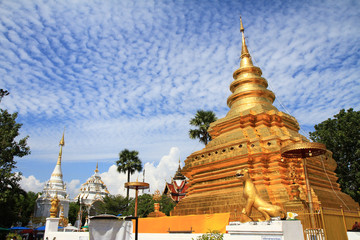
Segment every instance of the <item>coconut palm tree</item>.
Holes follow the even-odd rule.
[[[190,120],[190,125],[198,127],[197,129],[190,129],[189,132],[189,137],[192,139],[196,139],[198,138],[200,142],[204,143],[206,145],[211,139],[211,137],[207,131],[209,127],[210,123],[211,123],[217,120],[217,118],[214,112],[210,111],[198,110],[195,116],[195,117]]]
[[[116,161],[117,167],[117,171],[120,173],[127,173],[127,179],[129,183],[130,181],[130,175],[134,173],[136,171],[140,172],[142,169],[142,163],[138,156],[138,151],[130,151],[127,149],[123,149],[119,154],[119,160]],[[127,200],[129,197],[129,187],[127,190]]]

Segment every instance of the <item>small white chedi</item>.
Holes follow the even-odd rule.
[[[85,205],[90,216],[91,215],[95,215],[96,213],[96,205],[101,201],[107,196],[109,195],[109,192],[105,184],[101,179],[100,174],[99,176],[98,163],[96,166],[95,173],[83,184],[81,186],[79,194],[74,198],[74,201],[78,201],[83,205]]]

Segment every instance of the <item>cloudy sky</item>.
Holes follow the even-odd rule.
[[[63,150],[63,174],[72,198],[82,182],[92,175],[97,162],[104,181],[112,194],[126,194],[123,185],[126,175],[117,173],[114,163],[118,158],[118,153],[125,148],[138,151],[146,170],[146,179],[151,185],[151,191],[163,190],[164,182],[174,175],[180,158],[182,163],[193,151],[203,149],[202,144],[188,138],[189,120],[198,109],[213,110],[219,118],[225,116],[228,110],[226,103],[233,72],[239,67],[240,46],[239,15],[243,18],[248,46],[255,64],[261,68],[277,98],[275,105],[282,111],[287,111],[298,120],[305,135],[312,131],[314,125],[336,114],[343,108],[360,110],[360,1],[266,1],[222,0],[216,1],[182,0],[166,1],[136,0],[98,0],[2,0],[0,6],[0,88],[6,89],[11,93],[1,101],[1,107],[19,113],[18,122],[22,123],[21,136],[29,135],[30,155],[18,160],[18,170],[25,175],[21,185],[27,190],[40,191],[54,168],[59,150],[58,144],[65,126],[65,146]]]

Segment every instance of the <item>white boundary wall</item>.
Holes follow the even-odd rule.
[[[303,239],[302,226],[301,228],[301,232],[298,232],[299,221],[285,221],[285,226],[289,230],[285,230],[286,233],[281,237],[278,231],[276,231],[271,234],[263,232],[264,228],[260,224],[256,225],[262,229],[262,233],[259,232],[259,234],[266,234],[264,235],[257,236],[253,233],[248,236],[245,235],[250,233],[249,231],[241,233],[239,231],[239,227],[230,224],[227,228],[228,233],[224,234],[224,240],[243,239],[249,239],[253,240],[258,239],[264,240],[268,238],[286,240]],[[90,240],[89,232],[57,232],[59,218],[48,218],[46,224],[46,230],[44,235],[44,239],[52,240],[56,237],[56,240]],[[151,233],[138,233],[138,240],[190,240],[195,239],[203,234],[173,234],[161,233],[157,234]],[[360,240],[360,232],[348,232],[348,240]],[[130,237],[131,240],[135,240],[135,234],[133,233]],[[247,228],[250,226],[237,225]],[[274,227],[279,229],[279,225]],[[294,235],[296,232],[296,236]]]
[[[44,240],[47,238],[49,239],[47,240],[54,240],[52,239],[56,238],[56,240],[89,240],[89,232],[48,232],[50,233],[45,233],[44,238]]]
[[[45,231],[44,236],[44,240],[55,240],[53,239],[60,240],[89,240],[89,232],[58,232],[58,230],[59,218],[47,218],[46,221]]]

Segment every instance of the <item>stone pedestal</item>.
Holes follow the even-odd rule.
[[[47,218],[46,220],[45,231],[52,232],[56,232],[58,231],[58,227],[60,218]]]
[[[252,222],[243,223],[239,222],[231,222],[226,228],[228,234],[224,236],[226,240],[233,240],[237,239],[248,240],[304,240],[303,229],[300,220],[296,220],[292,221],[286,221]]]

